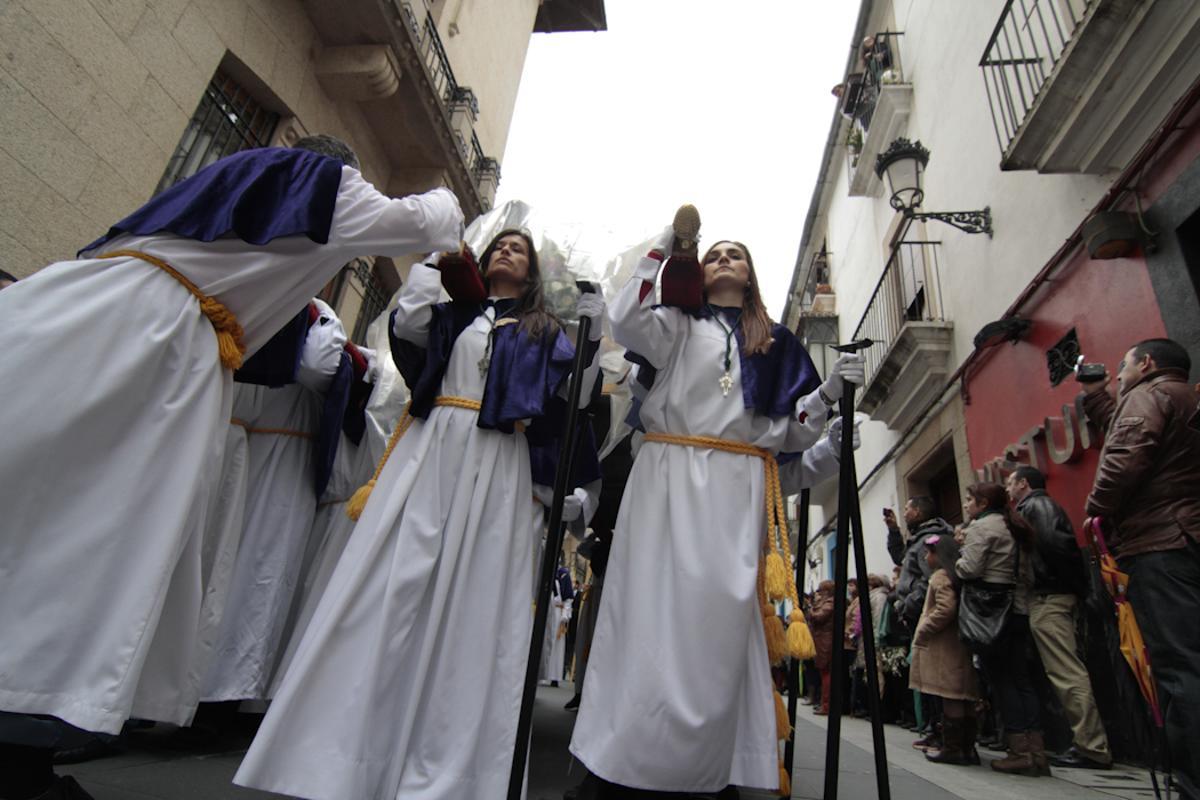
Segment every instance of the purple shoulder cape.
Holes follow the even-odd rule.
[[[477,424],[482,428],[512,433],[516,421],[545,415],[558,388],[571,368],[574,349],[562,331],[535,339],[521,330],[519,325],[506,325],[495,328],[490,365]],[[389,338],[394,362],[412,394],[410,413],[415,417],[426,419],[439,392],[455,340],[480,313],[479,305],[453,302],[435,304],[426,348],[420,348],[393,335],[395,311],[389,323]]]
[[[798,400],[816,389],[822,381],[811,358],[795,334],[783,325],[774,323],[771,331],[773,340],[768,352],[746,355],[743,351],[744,338],[740,324],[735,330],[741,373],[741,382],[744,407],[756,413],[775,418],[791,415]],[[656,371],[643,357],[631,351],[626,353],[626,359],[639,365],[638,382],[648,389],[653,385]],[[717,313],[725,314],[727,323],[732,322],[737,309],[716,308]],[[690,313],[697,318],[704,319],[713,316],[706,307]]]
[[[163,232],[206,243],[230,235],[257,246],[281,237],[302,235],[319,244],[327,244],[343,166],[342,161],[305,150],[290,148],[259,148],[235,153],[214,163],[159,194],[109,229],[107,233],[80,250],[79,255],[96,250],[120,234],[148,235]]]

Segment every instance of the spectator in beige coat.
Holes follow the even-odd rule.
[[[910,685],[912,689],[942,698],[943,716],[942,748],[926,751],[926,758],[932,762],[964,765],[980,763],[974,744],[976,728],[972,705],[979,695],[977,678],[972,662],[972,655],[958,637],[958,589],[960,582],[953,570],[961,552],[957,543],[950,535],[934,535],[924,541],[925,559],[933,570],[920,619],[914,634]]]
[[[962,581],[979,581],[992,587],[1013,586],[1013,603],[1005,627],[991,647],[980,653],[982,667],[1000,708],[1006,732],[1008,755],[991,763],[992,768],[1002,772],[1034,776],[1050,774],[1041,727],[1039,700],[1034,689],[1030,661],[1033,648],[1028,616],[1032,591],[1034,531],[1028,522],[1010,508],[1008,494],[1002,484],[979,483],[968,486],[964,511],[970,522],[964,529],[965,543],[954,571]]]

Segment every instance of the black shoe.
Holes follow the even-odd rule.
[[[55,751],[53,757],[53,763],[57,765],[75,764],[112,756],[122,753],[124,748],[116,737],[102,737],[91,735],[86,738],[71,741],[69,745]]]
[[[1100,762],[1085,756],[1073,747],[1062,754],[1050,757],[1049,761],[1052,766],[1063,768],[1074,768],[1096,770],[1110,770],[1112,766],[1111,762]]]
[[[33,800],[96,800],[81,787],[73,777],[56,775],[53,784],[46,792],[33,798]]]
[[[701,222],[697,209],[692,205],[688,204],[680,207],[676,212],[673,222],[674,237],[670,256],[682,255],[698,258],[697,247]]]
[[[573,711],[579,708],[581,701],[581,693],[577,693],[564,705],[564,709]]]

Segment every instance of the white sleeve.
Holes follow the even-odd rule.
[[[780,467],[780,478],[783,495],[794,494],[805,488],[812,488],[837,475],[840,467],[840,455],[827,436],[809,449],[803,452],[802,456]]]
[[[654,284],[660,264],[653,258],[642,258],[630,279],[616,295],[608,310],[613,337],[616,342],[646,359],[654,367],[660,369],[666,366],[674,346],[682,313],[678,309],[662,307],[653,309],[654,291],[647,292],[644,298],[640,297],[644,281]]]
[[[589,522],[598,508],[602,484],[602,480],[598,479],[588,484],[575,489],[573,493],[581,499],[582,512],[579,518],[568,524],[568,533],[578,540],[582,540],[586,536]]]
[[[396,337],[422,347],[426,347],[429,329],[432,319],[432,306],[436,304],[441,294],[441,278],[439,270],[420,264],[414,264],[411,268],[408,281],[403,285],[398,301],[393,323],[393,332]]]
[[[785,452],[795,452],[806,451],[817,443],[825,428],[829,409],[820,398],[819,390],[815,390],[797,402],[794,414],[781,450]]]
[[[356,255],[373,255],[396,256],[417,252],[452,250],[460,244],[463,218],[457,199],[450,190],[443,188],[400,198],[389,198],[365,180],[355,168],[343,167],[330,232],[330,243],[351,250]]]

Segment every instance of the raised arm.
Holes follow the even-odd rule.
[[[388,198],[364,179],[357,169],[344,166],[330,229],[330,244],[348,249],[352,256],[369,254],[399,256],[416,252],[452,250],[459,245],[463,228],[463,217],[457,199],[449,189],[438,188],[428,192],[399,198]]]
[[[660,258],[649,256],[641,259],[631,278],[617,294],[608,310],[614,341],[648,361],[652,367],[660,369],[666,366],[674,346],[682,313],[673,308],[653,308],[654,285],[661,262]]]
[[[393,312],[391,320],[392,330],[396,337],[422,348],[427,345],[428,334],[432,318],[432,306],[438,302],[441,295],[441,286],[440,273],[436,268],[422,264],[414,264],[411,268],[408,281],[404,283],[398,301],[398,306]]]

